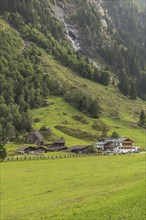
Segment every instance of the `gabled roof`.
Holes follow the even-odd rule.
[[[18,147],[17,151],[23,151],[29,148],[31,148],[35,150],[36,147],[28,146],[23,146],[19,148]]]
[[[96,145],[104,145],[106,143],[103,141],[99,141],[101,142],[97,142]]]
[[[44,146],[37,146],[33,148],[37,149],[41,149],[39,148],[46,150],[48,150],[48,148]]]
[[[101,141],[96,143],[96,145],[104,145],[110,143],[114,142],[112,141],[114,140],[104,140],[106,141]]]
[[[48,151],[52,152],[51,151],[53,152],[54,151],[61,151],[65,150],[65,152],[68,148],[64,146],[60,147],[50,147],[49,146]]]
[[[17,151],[23,151],[30,148],[34,150],[36,150],[40,148],[47,150],[49,148],[42,146],[23,146],[19,148],[18,147]]]
[[[74,146],[68,149],[68,151],[77,150],[82,150],[87,148],[91,146],[90,145],[86,145],[82,146],[78,145],[80,146]]]
[[[65,142],[65,140],[64,139],[58,139],[60,140],[55,140],[54,139],[53,144],[64,144]]]
[[[34,134],[39,140],[43,140],[44,139],[40,132],[36,130],[36,131],[31,132],[30,135],[31,133]]]
[[[27,134],[26,139],[30,136],[33,135],[39,140],[37,141],[43,141],[44,139],[41,133],[37,130],[33,131],[32,131]]]
[[[133,142],[130,138],[119,138],[115,139],[110,139],[103,141],[97,142],[96,145],[104,145],[110,143],[120,143],[127,140],[131,140]]]
[[[130,138],[119,138],[117,139],[116,139],[112,142],[116,143],[120,143],[127,140],[131,140],[133,142]]]

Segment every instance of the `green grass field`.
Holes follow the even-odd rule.
[[[4,220],[56,220],[112,220],[145,220],[145,154],[140,154],[138,155],[112,156],[106,156],[79,158],[73,158],[65,159],[32,161],[16,162],[5,162],[1,164],[1,219]]]

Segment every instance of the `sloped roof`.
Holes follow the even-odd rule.
[[[96,143],[96,145],[102,145],[113,142],[113,140],[104,140],[106,141],[101,141]]]
[[[110,143],[114,142],[112,143],[120,143],[126,140],[131,140],[133,142],[130,138],[118,138],[116,139],[110,139],[103,141],[97,142],[96,145],[102,145]]]
[[[86,145],[80,146],[81,145],[77,146],[74,146],[68,149],[68,151],[77,150],[82,150],[87,148],[91,146],[90,145]]]
[[[33,148],[37,149],[41,149],[40,148],[47,150],[48,150],[48,148],[44,146],[37,146]]]
[[[106,143],[103,141],[99,141],[101,142],[97,142],[96,145],[104,145]]]
[[[39,140],[43,140],[44,139],[40,132],[36,130],[36,131],[30,133],[31,135],[31,133],[35,135]]]
[[[58,139],[60,140],[55,140],[54,139],[53,144],[64,144],[65,142],[65,140],[64,139]]]
[[[51,151],[53,152],[54,151],[61,151],[69,149],[68,148],[64,146],[62,147],[52,147],[48,148],[48,151],[52,152]]]
[[[131,140],[133,142],[131,139],[127,138],[118,138],[113,141],[115,143],[120,143],[127,140]]]
[[[17,151],[23,151],[29,148],[31,148],[35,150],[36,148],[37,147],[27,146],[23,146],[19,148],[18,147]]]
[[[19,148],[18,147],[17,151],[23,151],[29,148],[33,149],[34,150],[41,148],[47,150],[49,148],[42,146],[23,146]]]

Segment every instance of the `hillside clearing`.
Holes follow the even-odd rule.
[[[88,140],[80,138],[76,138],[71,135],[68,135],[55,128],[57,124],[58,125],[62,125],[68,127],[68,128],[79,129],[86,132],[99,136],[101,135],[101,131],[94,130],[92,126],[94,122],[99,121],[98,119],[93,119],[82,113],[77,110],[66,102],[60,97],[50,96],[48,100],[54,104],[43,108],[42,108],[34,110],[32,112],[34,119],[39,117],[40,121],[34,124],[34,128],[39,129],[43,126],[45,126],[52,129],[54,136],[61,137],[63,137],[66,141],[67,146],[72,146],[78,144],[91,144],[95,143],[95,140]],[[108,135],[111,135],[113,131],[117,131],[120,135],[124,137],[128,137],[134,140],[135,144],[141,146],[141,147],[145,147],[145,134],[144,129],[141,129],[137,127],[135,127],[127,121],[125,120],[114,119],[109,117],[103,117],[99,120],[102,121],[107,125],[108,125],[110,130],[109,129]],[[88,123],[89,124],[84,124],[80,121],[75,120],[72,116],[82,116]]]
[[[146,108],[145,107],[146,102],[141,100],[142,99],[132,100],[125,96],[121,94],[119,90],[111,85],[107,87],[102,85],[98,83],[96,83],[81,77],[74,72],[67,68],[63,66],[49,55],[44,52],[42,52],[42,64],[44,67],[46,72],[53,74],[60,82],[64,82],[66,84],[70,87],[74,86],[84,92],[93,97],[98,97],[100,103],[102,108],[102,114],[104,117],[109,116],[115,112],[117,112],[119,116],[122,120],[133,122],[137,121],[141,110],[142,109]]]

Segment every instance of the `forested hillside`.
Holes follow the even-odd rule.
[[[90,117],[99,118],[105,109],[103,111],[100,94],[92,95],[90,91],[86,92],[79,86],[72,85],[68,82],[59,78],[54,72],[52,75],[52,66],[46,67],[42,61],[44,53],[52,57],[63,66],[68,68],[69,72],[73,71],[75,75],[85,78],[93,82],[98,83],[106,89],[107,86],[112,86],[119,95],[119,90],[133,101],[138,97],[145,99],[146,94],[145,87],[146,74],[145,71],[145,45],[144,41],[145,19],[145,8],[140,6],[139,1],[112,1],[112,4],[105,0],[101,1],[95,0],[80,0],[76,1],[68,0],[57,1],[53,0],[0,0],[0,47],[1,51],[0,58],[0,100],[0,132],[3,139],[7,137],[14,139],[24,132],[31,131],[33,120],[31,110],[42,107],[47,105],[47,99],[49,95],[55,95],[62,96],[66,101],[79,110]],[[77,41],[77,34],[80,45],[80,50],[75,50],[72,43]]]
[[[146,53],[145,42],[145,31],[146,25],[145,21],[146,17],[146,11],[145,6],[141,7],[140,1],[114,1],[102,0],[104,1],[92,0],[89,1],[85,0],[80,1],[74,1],[77,3],[72,3],[70,7],[65,7],[68,14],[67,19],[71,25],[79,30],[78,34],[81,39],[81,49],[85,55],[93,57],[100,56],[112,67],[112,71],[118,76],[120,82],[119,87],[123,94],[128,95],[133,99],[134,99],[138,96],[144,99],[146,94],[145,87],[146,76],[145,67],[145,57]],[[75,5],[74,9],[71,8]]]

